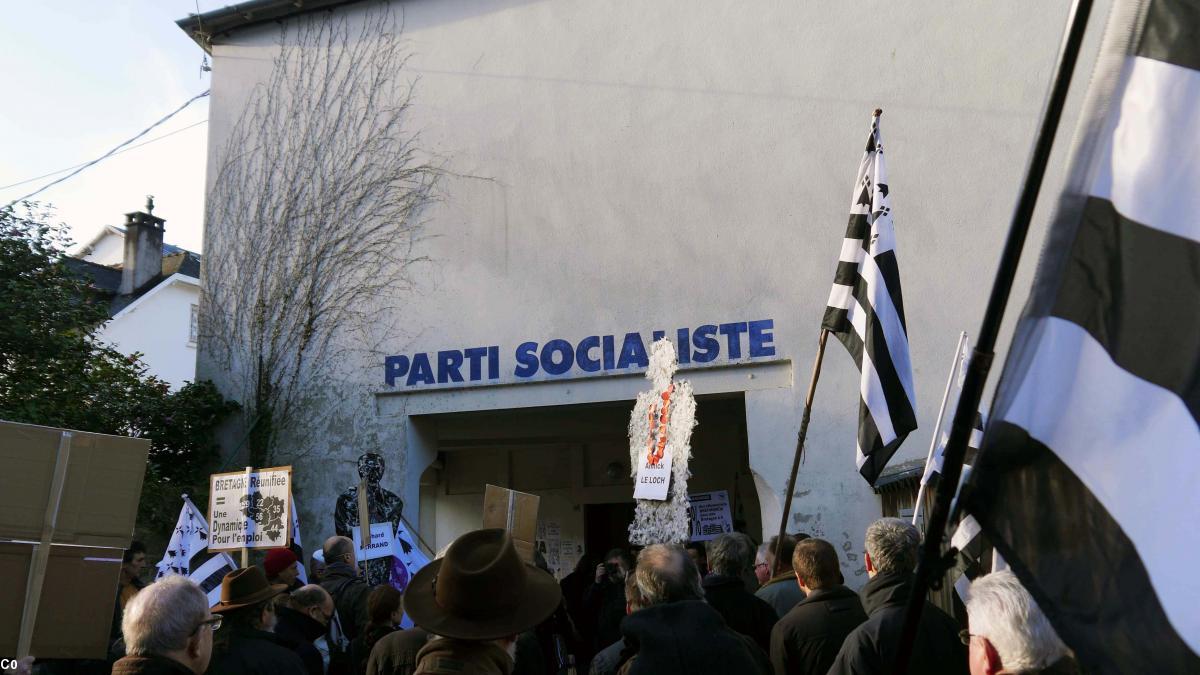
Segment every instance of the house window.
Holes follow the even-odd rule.
[[[195,345],[198,340],[198,304],[191,304],[190,311],[189,344]]]

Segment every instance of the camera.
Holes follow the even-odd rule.
[[[607,562],[604,566],[606,576],[612,579],[619,579],[621,574],[621,569],[619,565],[615,563]]]

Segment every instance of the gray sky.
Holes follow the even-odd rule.
[[[0,24],[0,65],[6,96],[0,112],[0,187],[89,161],[136,134],[209,86],[209,74],[200,71],[203,52],[173,22],[196,11],[196,0],[134,0],[97,2],[84,0],[43,0],[6,4]],[[197,251],[201,249],[207,124],[208,98],[200,100],[138,141],[143,142],[192,126],[171,136],[106,160],[34,198],[55,205],[58,219],[71,225],[76,242],[87,241],[106,225],[123,223],[123,213],[142,208],[147,194],[155,195],[156,215],[166,218],[166,241]],[[0,205],[16,199],[65,174],[59,174],[0,190]],[[200,0],[201,12],[226,5],[222,0]]]

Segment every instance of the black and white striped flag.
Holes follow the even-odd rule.
[[[846,346],[860,370],[860,404],[856,460],[859,471],[872,485],[888,461],[909,433],[917,428],[913,380],[895,247],[895,240],[878,113],[873,119],[865,153],[861,162],[852,199],[851,212],[832,289],[822,324]]]
[[[1153,0],[1115,6],[1088,98],[1068,185],[1053,221],[1032,293],[1018,327],[998,390],[992,416],[964,503],[1079,659],[1085,673],[1200,673],[1200,545],[1191,529],[1200,510],[1200,92],[1200,1]]]

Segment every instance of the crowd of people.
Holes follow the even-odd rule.
[[[635,554],[615,548],[598,560],[587,557],[559,584],[539,557],[525,564],[505,530],[487,529],[465,533],[414,576],[403,594],[387,584],[371,588],[361,573],[352,541],[335,535],[324,543],[322,568],[309,570],[314,583],[300,586],[295,573],[299,560],[289,551],[269,554],[263,564],[233,571],[222,580],[220,602],[210,608],[206,594],[192,581],[176,575],[146,586],[136,581],[140,549],[129,554],[119,602],[121,640],[124,654],[111,671],[122,675],[197,674],[398,675],[466,674],[609,675],[736,673],[759,674],[881,674],[893,671],[920,542],[918,531],[906,521],[887,517],[869,525],[864,542],[867,582],[858,593],[845,586],[838,550],[822,538],[788,535],[758,547],[745,533],[723,534],[702,546],[650,545]],[[918,629],[909,672],[922,674],[1077,673],[1072,657],[1030,595],[1011,573],[1003,570],[975,580],[966,607],[970,625],[965,631],[949,616],[927,601]],[[398,627],[405,615],[416,625],[407,630]]]

